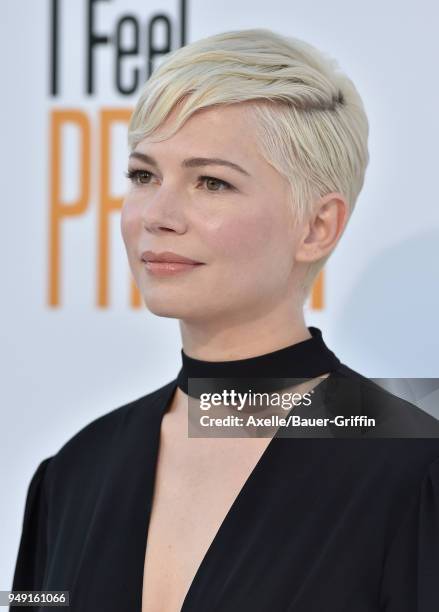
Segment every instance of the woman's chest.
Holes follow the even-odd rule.
[[[78,510],[57,494],[58,505],[50,508],[50,529],[48,535],[48,560],[45,589],[63,588],[70,591],[72,610],[86,612],[104,607],[109,611],[125,609],[147,612],[180,612],[199,612],[203,610],[235,612],[250,608],[254,612],[278,611],[309,612],[331,606],[338,610],[376,610],[369,606],[376,596],[388,533],[390,504],[395,495],[381,470],[370,471],[377,450],[374,446],[361,460],[350,441],[324,440],[279,439],[262,454],[269,439],[255,441],[254,448],[239,452],[238,445],[221,446],[223,440],[207,439],[205,448],[192,446],[193,439],[185,438],[190,447],[183,447],[165,435],[157,448],[154,436],[145,441],[144,428],[139,428],[138,443],[117,447],[112,469],[106,473],[91,469],[87,477],[70,482],[65,494],[82,500]]]
[[[186,438],[177,442],[170,432],[168,439],[164,428],[158,458],[150,519],[148,528],[143,580],[142,612],[175,612],[181,610],[185,597],[209,548],[232,505],[269,442],[269,439],[251,439],[233,440],[216,439],[202,440]]]

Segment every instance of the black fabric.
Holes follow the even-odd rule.
[[[184,600],[181,612],[323,612],[438,612],[439,606],[439,439],[427,436],[408,439],[372,439],[368,430],[361,429],[356,437],[308,437],[291,439],[277,435],[273,437],[230,508],[195,575]],[[28,488],[21,538],[12,588],[16,590],[69,590],[71,612],[141,612],[143,570],[162,419],[181,380],[180,371],[178,379],[95,420],[70,439],[56,454],[40,463]],[[290,361],[282,376],[312,377],[329,370],[332,374],[318,386],[328,400],[325,410],[380,414],[382,393],[375,384],[341,363],[325,345],[320,333],[310,330],[314,337],[281,351],[281,356],[289,354]],[[403,427],[418,431],[437,427],[437,421],[411,404],[385,392],[387,402]],[[267,355],[249,361],[264,364],[262,375],[268,375]],[[236,368],[225,375],[238,376]],[[340,386],[340,381],[355,383]]]
[[[301,379],[312,378],[334,370],[340,365],[340,361],[332,351],[325,345],[320,328],[309,326],[310,338],[278,350],[257,356],[238,360],[223,361],[215,362],[196,359],[189,356],[181,349],[182,366],[177,376],[177,386],[188,395],[189,391],[188,378],[219,378],[223,380],[241,378],[253,379],[257,381],[260,377],[278,379],[274,383],[272,388],[280,388],[284,386],[281,378],[294,378]]]

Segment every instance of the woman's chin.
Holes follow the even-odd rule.
[[[189,317],[194,314],[193,299],[189,298],[186,304],[183,298],[177,300],[175,297],[171,298],[167,298],[164,296],[160,298],[157,296],[154,297],[150,296],[146,297],[144,296],[143,300],[146,307],[150,312],[158,316],[180,319],[182,318]]]

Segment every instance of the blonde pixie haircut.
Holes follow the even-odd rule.
[[[141,140],[154,132],[178,104],[178,111],[173,128],[157,140],[163,140],[173,135],[190,116],[200,109],[226,104],[250,102],[247,107],[253,118],[260,153],[289,183],[291,188],[289,202],[294,218],[293,223],[301,223],[309,218],[319,197],[331,192],[340,192],[346,199],[350,216],[362,187],[369,158],[367,144],[369,125],[362,101],[352,81],[339,70],[337,62],[303,41],[260,28],[225,32],[193,42],[168,54],[143,87],[128,127],[128,144],[131,152]],[[317,276],[330,254],[309,265],[303,287],[303,297],[307,297]]]

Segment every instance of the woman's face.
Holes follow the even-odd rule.
[[[152,136],[140,141],[134,152],[153,157],[157,166],[134,156],[130,157],[127,169],[138,172],[132,179],[123,204],[121,219],[121,229],[132,273],[148,309],[158,315],[190,321],[200,321],[219,317],[237,321],[269,312],[280,300],[291,300],[296,267],[294,257],[298,239],[298,228],[294,229],[287,202],[288,182],[257,152],[253,126],[243,105],[231,105],[212,109],[204,109],[193,115],[173,137],[161,142],[153,142]],[[150,273],[140,255],[147,250],[155,252],[171,251],[205,264],[170,276],[157,276]],[[218,163],[200,166],[181,164],[187,158],[214,158],[240,165],[242,171]]]

